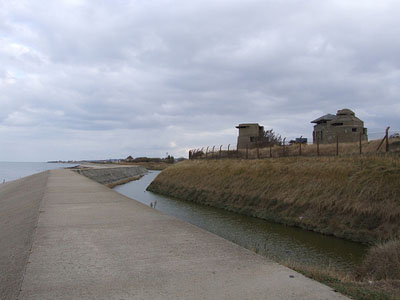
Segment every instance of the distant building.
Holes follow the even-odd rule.
[[[308,139],[306,138],[302,138],[303,137],[299,138],[295,138],[295,140],[291,140],[289,141],[289,145],[298,144],[306,144],[308,143]]]
[[[367,128],[364,128],[364,122],[355,116],[355,113],[349,109],[342,109],[338,110],[336,115],[328,114],[321,117],[317,119],[312,121],[311,123],[315,123],[313,134],[313,143],[317,143],[317,141],[322,144],[336,143],[337,136],[339,138],[339,142],[355,142],[359,141],[361,134],[361,140],[366,141],[368,140],[367,132]]]
[[[130,155],[124,160],[127,162],[132,162],[134,160],[132,156]]]
[[[240,124],[235,128],[239,129],[239,132],[237,144],[237,149],[243,149],[247,147],[252,148],[256,147],[258,141],[259,141],[263,138],[264,134],[264,127],[259,125],[258,123],[243,123],[245,124]]]

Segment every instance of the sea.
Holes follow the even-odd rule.
[[[60,163],[34,162],[0,162],[0,184],[27,176],[42,172],[47,170],[58,169],[76,166],[78,164]]]

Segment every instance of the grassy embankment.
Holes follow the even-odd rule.
[[[336,236],[355,241],[372,244],[381,241],[399,238],[400,230],[400,158],[396,155],[368,155],[368,156],[308,158],[304,157],[257,160],[223,160],[189,161],[174,165],[162,172],[149,187],[151,191],[190,201],[221,208],[240,213]],[[371,271],[368,265],[390,265],[400,268],[400,244],[397,240],[390,251],[383,251],[384,245],[374,248],[361,269],[351,274],[344,274],[335,270],[322,270],[315,266],[299,265],[295,262],[280,262],[294,269],[331,286],[340,291],[357,299],[395,299],[400,296],[400,281],[393,272],[386,277],[378,276],[376,270]],[[372,262],[370,257],[386,257]],[[398,256],[389,254],[398,253]]]
[[[151,191],[190,201],[221,208],[239,213],[336,236],[350,240],[366,243],[372,243],[397,237],[400,232],[400,158],[394,155],[390,156],[372,156],[305,158],[288,158],[257,160],[225,160],[189,161],[174,165],[163,171],[148,188]]]

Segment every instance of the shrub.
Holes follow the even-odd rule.
[[[361,277],[370,278],[376,280],[400,280],[400,241],[399,239],[393,240],[371,247],[364,260],[359,272]]]

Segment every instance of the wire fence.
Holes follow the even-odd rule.
[[[228,158],[247,159],[260,159],[286,157],[303,156],[315,157],[322,156],[359,155],[369,153],[400,152],[400,130],[391,130],[390,133],[388,127],[386,131],[378,132],[373,132],[368,134],[368,140],[363,140],[361,133],[359,140],[355,142],[344,142],[338,134],[334,143],[326,144],[319,143],[318,140],[313,143],[308,143],[303,139],[295,139],[291,139],[289,144],[286,137],[280,145],[262,145],[255,143],[249,144],[244,148],[235,148],[230,145],[210,146],[189,150],[189,159],[224,159]]]

